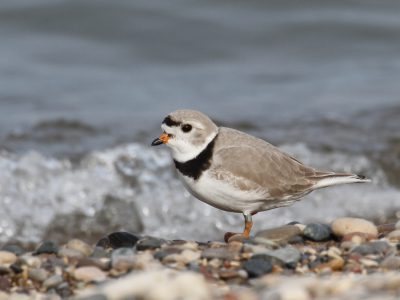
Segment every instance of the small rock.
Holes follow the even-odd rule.
[[[396,256],[390,256],[386,258],[380,263],[380,266],[383,268],[394,270],[396,270],[400,269],[400,257]]]
[[[51,241],[44,241],[36,250],[34,253],[35,255],[46,254],[57,254],[59,250],[59,248],[57,244],[55,242]]]
[[[17,257],[14,253],[6,251],[0,251],[0,265],[5,265],[5,266],[13,264],[17,261]]]
[[[60,299],[54,299],[54,300],[69,299],[73,294],[73,292],[68,282],[64,282],[59,285],[58,285],[56,289],[56,293],[62,298]],[[52,298],[51,298],[47,300],[53,300]]]
[[[96,246],[90,256],[92,258],[109,258],[110,256],[109,254],[104,248]]]
[[[325,224],[317,223],[311,223],[306,226],[303,232],[303,236],[313,241],[324,241],[329,239],[331,235],[331,231],[329,226]]]
[[[154,254],[154,258],[159,260],[161,261],[167,256],[173,254],[177,254],[182,252],[184,250],[182,250],[178,248],[172,247],[167,247],[169,248],[164,248],[161,250],[155,252]]]
[[[353,252],[358,253],[362,255],[377,254],[382,254],[387,252],[391,247],[387,242],[383,241],[378,241],[374,242],[371,242],[360,245],[354,248],[351,252]]]
[[[31,256],[33,255],[27,253],[23,255],[22,255],[19,260],[22,263],[20,264],[27,265],[28,267],[35,268],[40,268],[42,262],[41,262],[40,258],[39,258],[35,256]]]
[[[321,271],[325,269],[329,269],[333,271],[339,271],[343,269],[345,262],[343,258],[340,257],[336,257],[332,259],[325,263],[319,264],[315,269]]]
[[[400,230],[396,230],[391,232],[390,232],[387,237],[390,241],[399,242],[400,240]]]
[[[149,250],[153,250],[161,247],[165,242],[164,240],[156,238],[150,237],[143,239],[138,241],[138,242],[136,245],[136,249],[139,251]]]
[[[104,237],[102,238],[96,243],[96,247],[99,247],[104,249],[111,248],[111,245],[108,237]]]
[[[60,257],[73,258],[79,259],[85,257],[85,255],[80,251],[74,249],[66,248],[61,248],[58,252],[58,254]]]
[[[130,248],[119,248],[115,250],[114,250],[111,256],[111,262],[112,268],[113,268],[120,271],[124,271],[128,270],[132,268],[135,262],[135,256],[134,251]]]
[[[219,248],[208,248],[203,251],[201,255],[202,258],[211,259],[218,258],[216,259],[227,260],[232,260],[234,257],[234,253],[231,253],[226,247],[223,247]]]
[[[186,249],[187,250],[183,250],[180,254],[173,254],[169,255],[164,258],[163,262],[167,263],[170,262],[176,262],[181,263],[186,265],[187,264],[191,262],[197,261],[201,257],[201,253],[199,252],[194,251]]]
[[[47,289],[47,290],[53,288],[57,287],[57,286],[63,282],[63,280],[62,276],[58,275],[54,275],[46,279],[43,283],[43,287]]]
[[[343,236],[342,241],[342,242],[349,241],[350,241],[355,244],[358,245],[365,243],[367,241],[375,238],[375,236],[369,234],[357,232],[352,232],[354,233],[350,233]]]
[[[11,252],[18,256],[19,256],[25,253],[26,251],[24,249],[17,245],[9,244],[11,245],[6,245],[0,250]]]
[[[88,256],[92,253],[92,247],[86,243],[78,239],[72,239],[67,243],[66,247],[70,249],[76,250],[82,253],[83,255]]]
[[[74,272],[74,277],[78,280],[80,280],[86,282],[97,282],[104,281],[107,277],[105,272],[104,272],[98,268],[93,266],[84,266],[86,267],[81,267],[77,268]]]
[[[295,236],[300,235],[301,235],[301,230],[295,225],[285,225],[283,226],[271,229],[264,230],[259,232],[256,234],[256,238],[261,238],[269,240],[280,243],[285,243],[289,240]]]
[[[364,219],[356,218],[339,218],[332,222],[331,227],[332,231],[335,235],[339,237],[343,237],[344,235],[352,233],[357,232],[368,234],[372,236],[377,237],[378,233],[377,227],[371,222]]]
[[[259,277],[265,274],[272,272],[273,267],[272,263],[267,261],[263,259],[259,259],[255,258],[256,259],[251,259],[247,261],[243,264],[243,269],[247,271],[249,278],[254,278]]]
[[[381,224],[377,226],[378,232],[381,233],[385,234],[385,233],[393,231],[397,229],[400,229],[400,228],[396,228],[396,224],[394,223],[389,223],[385,224]]]
[[[276,260],[269,261],[274,264],[278,261],[279,263],[280,261],[280,265],[290,268],[295,268],[297,264],[297,263],[301,258],[301,253],[295,248],[291,246],[287,246],[285,247],[270,251],[266,251],[265,253],[261,254],[254,255],[253,258],[261,258],[261,256],[268,257],[269,257]]]
[[[49,274],[47,270],[36,268],[31,268],[33,269],[29,269],[28,273],[28,277],[33,280],[39,282],[43,282],[47,279]]]
[[[108,235],[108,239],[111,247],[115,249],[120,248],[130,248],[135,246],[139,239],[137,236],[127,232],[115,232]]]

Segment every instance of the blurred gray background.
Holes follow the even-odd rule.
[[[376,180],[366,191],[359,187],[347,187],[311,198],[306,206],[269,215],[268,219],[280,224],[285,220],[317,218],[308,211],[321,208],[321,219],[328,221],[333,215],[366,214],[372,218],[392,216],[400,205],[400,40],[400,2],[391,0],[329,1],[284,1],[129,0],[1,0],[0,5],[0,170],[0,204],[4,207],[0,230],[2,241],[19,234],[23,240],[36,240],[62,214],[75,218],[77,213],[90,218],[114,205],[105,198],[118,190],[123,203],[135,204],[144,224],[144,232],[176,236],[191,235],[196,238],[204,238],[200,230],[182,226],[200,218],[218,234],[225,228],[239,223],[236,217],[228,217],[192,199],[176,181],[165,150],[154,150],[147,146],[159,132],[160,121],[170,112],[178,108],[191,108],[203,111],[219,123],[241,129],[271,141],[306,162],[322,168],[361,172]],[[117,227],[140,230],[114,220],[120,215],[118,211],[107,219]],[[173,187],[168,199],[160,200],[158,196]],[[73,222],[66,217],[65,224]]]

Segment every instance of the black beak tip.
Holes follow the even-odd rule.
[[[157,138],[156,139],[155,138],[151,144],[151,146],[157,146],[163,144],[163,141],[161,139]]]

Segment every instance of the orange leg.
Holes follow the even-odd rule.
[[[250,233],[253,225],[252,218],[252,214],[244,213],[243,213],[245,220],[245,227],[243,233],[237,233],[227,232],[224,237],[225,242],[228,242],[230,238],[231,238],[234,236],[238,236],[247,239],[250,237]]]

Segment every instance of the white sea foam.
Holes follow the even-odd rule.
[[[181,238],[203,240],[220,239],[224,231],[241,230],[243,218],[239,215],[220,211],[194,199],[184,188],[174,172],[169,154],[166,149],[154,148],[138,144],[130,144],[116,147],[108,150],[91,153],[76,166],[65,160],[45,157],[35,152],[30,152],[20,156],[4,153],[0,155],[0,241],[4,242],[11,239],[26,241],[39,241],[50,224],[58,215],[81,212],[90,218],[103,207],[104,198],[108,195],[113,195],[128,202],[135,202],[144,223],[144,233],[169,238]],[[384,172],[365,156],[358,156],[341,153],[328,154],[311,150],[303,144],[281,146],[284,150],[294,155],[304,162],[321,169],[338,170],[365,174],[374,181],[370,184],[349,185],[321,190],[314,192],[295,205],[258,214],[254,217],[256,230],[296,220],[303,222],[314,221],[330,222],[334,217],[353,215],[369,218],[382,216],[400,209],[400,191],[386,183]],[[79,228],[67,234],[73,237]]]

